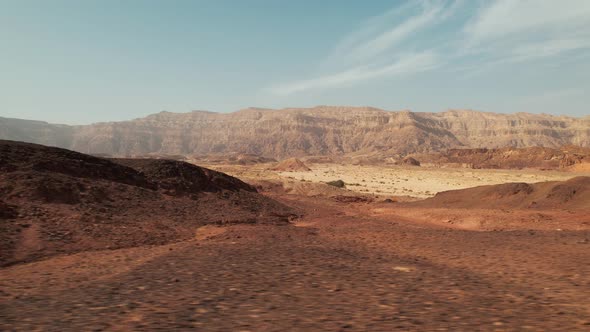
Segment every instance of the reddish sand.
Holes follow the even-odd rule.
[[[7,330],[28,330],[39,328],[54,330],[78,330],[101,329],[111,330],[200,329],[211,331],[243,330],[249,331],[320,330],[385,331],[398,330],[500,331],[543,330],[587,331],[590,326],[590,272],[589,227],[576,231],[535,230],[535,222],[525,221],[531,229],[504,231],[470,231],[413,221],[398,217],[371,216],[370,208],[383,203],[343,203],[327,198],[280,194],[276,198],[289,205],[297,205],[306,212],[305,217],[288,226],[238,225],[204,229],[193,239],[175,244],[93,252],[54,257],[47,260],[4,268],[0,277],[2,293],[0,328]],[[553,227],[560,227],[560,220],[552,220]]]
[[[297,190],[270,183],[260,184],[264,197],[239,180],[182,164],[144,161],[112,161],[97,168],[98,180],[79,173],[38,170],[45,177],[52,176],[63,189],[59,202],[51,202],[51,196],[32,196],[38,186],[25,186],[29,175],[34,184],[38,174],[31,171],[19,177],[6,161],[0,165],[11,176],[2,177],[3,191],[15,190],[23,196],[4,196],[2,224],[9,240],[19,239],[18,245],[10,252],[11,265],[0,268],[0,330],[15,331],[47,330],[56,331],[112,330],[299,331],[586,331],[590,330],[590,212],[586,207],[587,179],[579,178],[560,183],[524,185],[518,184],[476,188],[443,194],[421,203],[378,202],[366,196],[320,194],[310,197]],[[72,189],[80,183],[87,188],[101,188],[111,207]],[[100,171],[106,164],[137,184],[119,184],[117,176],[105,181]],[[243,223],[228,223],[202,223],[203,218],[222,217]],[[284,220],[290,205],[303,216],[288,223]],[[229,184],[244,188],[215,192],[215,187]],[[89,234],[78,231],[80,225],[94,225]],[[196,174],[212,175],[203,183]],[[55,229],[73,232],[71,239]],[[103,161],[91,159],[87,162],[99,166]],[[96,219],[109,212],[113,219]],[[468,199],[480,205],[463,206]],[[479,222],[469,219],[483,216],[488,219]],[[14,178],[18,187],[6,186]],[[88,163],[81,161],[79,169],[85,169]],[[262,224],[262,220],[283,222]],[[532,198],[539,204],[529,207]],[[57,220],[58,214],[71,214]],[[77,244],[72,251],[68,243]],[[252,223],[243,222],[246,215]]]

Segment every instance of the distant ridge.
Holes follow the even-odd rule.
[[[434,152],[452,148],[490,148],[513,147],[559,147],[565,145],[590,146],[590,117],[579,118],[529,113],[503,114],[465,110],[450,110],[438,113],[428,113],[405,111],[389,111],[367,107],[319,106],[312,108],[288,108],[280,110],[249,108],[231,113],[217,113],[205,111],[182,113],[163,112],[128,121],[99,123],[78,126],[56,125],[38,121],[0,118],[0,138],[57,146],[82,152],[126,156],[153,154],[182,155],[188,156],[197,155],[239,153],[259,155],[280,159],[310,155],[359,155],[387,156]]]

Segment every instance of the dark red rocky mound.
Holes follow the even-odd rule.
[[[18,214],[15,206],[9,205],[2,201],[0,201],[0,219],[9,219],[16,218]]]
[[[551,209],[590,210],[590,177],[582,176],[565,181],[543,182],[531,184],[523,183],[511,183],[483,186],[465,189],[440,192],[435,196],[425,200],[414,202],[408,204],[422,207],[445,208],[518,209],[522,208]]]
[[[177,195],[184,194],[196,194],[200,192],[219,192],[224,190],[233,191],[237,191],[242,190],[252,192],[257,192],[254,187],[238,179],[216,171],[196,166],[192,164],[185,162],[170,160],[138,159],[112,159],[115,163],[130,167],[142,173],[151,182],[156,184],[159,188],[164,190],[169,194]]]
[[[414,158],[410,157],[406,157],[402,159],[402,160],[395,163],[397,165],[401,165],[416,166],[420,166],[421,164],[419,161]]]
[[[17,171],[24,172],[58,173],[79,178],[97,179],[106,180],[147,188],[153,188],[153,184],[148,183],[144,177],[136,171],[128,167],[116,164],[109,160],[72,151],[64,149],[28,143],[2,140],[0,140],[0,173],[13,172]]]
[[[295,214],[292,209],[260,194],[250,185],[225,174],[178,161],[145,159],[137,160],[108,160],[61,149],[10,141],[0,141],[0,265],[10,264],[37,259],[58,254],[97,249],[117,248],[166,243],[191,238],[198,227],[208,224],[251,223],[266,223],[285,224]]]

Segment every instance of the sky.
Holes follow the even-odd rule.
[[[214,0],[206,1],[160,0],[0,0],[0,116],[73,124],[133,119],[162,111],[183,112],[194,110],[230,112],[249,107],[279,108],[324,105],[370,106],[390,110],[409,110],[421,112],[437,112],[449,109],[469,109],[501,113],[524,112],[577,116],[590,116],[590,0],[450,0],[446,1],[268,0]]]

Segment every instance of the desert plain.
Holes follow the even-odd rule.
[[[587,173],[535,169],[501,170],[447,168],[424,166],[368,165],[305,163],[309,170],[281,171],[271,162],[246,165],[216,163],[198,165],[240,178],[247,185],[207,172],[216,186],[243,186],[236,194],[229,189],[180,198],[178,183],[165,182],[163,199],[177,204],[218,204],[215,197],[225,199],[215,212],[201,216],[211,222],[201,223],[191,210],[175,210],[175,226],[148,223],[150,219],[166,219],[165,206],[132,220],[150,225],[145,234],[162,240],[154,244],[135,237],[133,246],[116,240],[116,235],[78,232],[92,249],[70,245],[68,252],[51,251],[50,241],[65,241],[62,237],[34,232],[44,226],[23,217],[15,221],[25,230],[15,232],[14,257],[6,256],[0,274],[0,327],[4,330],[76,331],[185,330],[222,331],[301,331],[318,330],[341,331],[540,331],[587,331],[590,327],[590,218]],[[171,181],[166,172],[180,164],[142,163],[114,160],[121,165],[141,166],[150,181]],[[453,205],[453,195],[466,196],[462,189],[486,185],[467,197],[483,202],[466,208]],[[243,200],[255,200],[268,208],[238,210]],[[116,227],[107,218],[90,222]],[[269,222],[254,222],[251,215],[265,217]],[[325,183],[342,179],[342,188]],[[248,184],[265,198],[254,198],[253,194]],[[103,208],[126,209],[114,203]],[[111,232],[126,234],[124,229],[111,228]],[[193,190],[182,181],[182,190]],[[183,218],[194,222],[188,225],[182,223]],[[446,191],[452,197],[437,195]]]
[[[320,183],[325,183],[339,179],[344,181],[348,190],[360,194],[366,194],[383,197],[392,196],[408,196],[416,198],[433,197],[436,193],[449,190],[462,189],[484,185],[490,185],[513,182],[522,182],[529,183],[549,181],[563,181],[579,175],[589,175],[590,172],[566,172],[555,170],[519,169],[515,170],[507,169],[488,169],[450,168],[427,166],[418,167],[390,165],[369,165],[335,164],[329,163],[313,164],[309,163],[310,171],[272,171],[272,164],[262,164],[245,166],[237,165],[203,164],[203,166],[219,170],[238,177],[252,180],[273,179],[289,183],[301,182]]]

